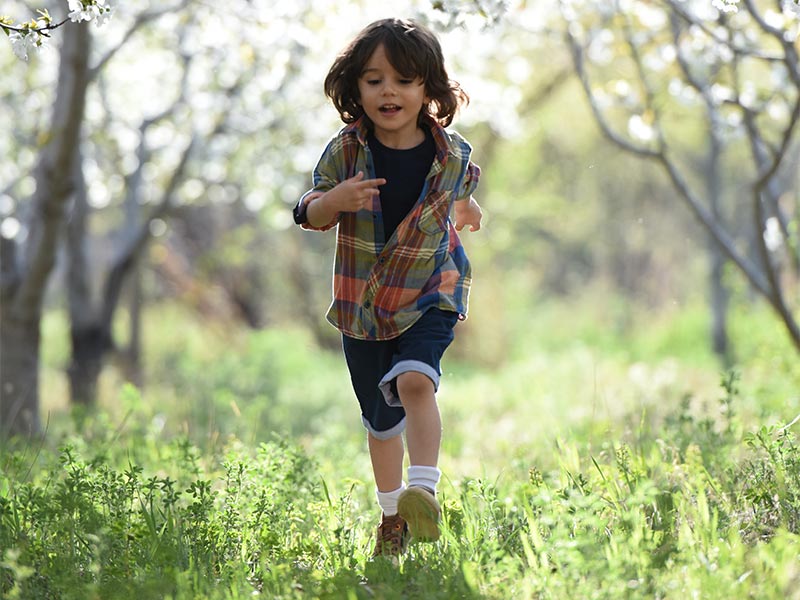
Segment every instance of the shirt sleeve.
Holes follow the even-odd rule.
[[[294,221],[304,229],[318,231],[325,231],[334,227],[338,224],[340,213],[336,214],[330,223],[319,227],[314,227],[308,223],[306,211],[309,203],[317,196],[319,192],[324,193],[334,188],[340,181],[337,167],[342,158],[337,158],[335,138],[326,147],[313,171],[312,178],[313,187],[305,192],[293,209]]]
[[[461,180],[455,199],[458,200],[464,200],[469,198],[477,188],[481,172],[480,167],[471,161],[468,161],[465,173]]]

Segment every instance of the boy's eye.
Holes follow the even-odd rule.
[[[380,80],[378,79],[371,79],[367,80],[367,82],[368,85],[376,85],[380,83]]]
[[[413,79],[409,79],[405,78],[407,79],[400,79],[399,82],[404,85],[408,85],[413,83],[414,81]]]

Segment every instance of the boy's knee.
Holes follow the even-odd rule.
[[[431,379],[427,375],[414,371],[408,371],[399,375],[396,382],[398,394],[402,403],[415,400],[428,398],[434,394],[434,385]]]

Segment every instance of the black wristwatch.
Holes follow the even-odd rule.
[[[295,223],[299,225],[307,222],[307,204],[302,197],[293,210],[293,215]]]

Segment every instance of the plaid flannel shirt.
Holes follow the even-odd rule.
[[[295,217],[304,229],[324,231],[338,226],[333,278],[333,301],[325,318],[345,335],[363,340],[383,340],[395,338],[412,326],[427,309],[434,307],[459,313],[462,319],[466,317],[471,276],[470,265],[450,216],[454,200],[468,199],[477,186],[480,173],[479,167],[470,161],[471,147],[459,134],[447,131],[431,118],[427,119],[435,144],[435,156],[417,203],[385,244],[380,199],[376,194],[371,210],[338,213],[331,223],[317,228],[304,221],[305,207],[313,192],[325,192],[362,170],[367,178],[376,177],[371,153],[367,143],[367,122],[363,118],[343,128],[327,145],[313,173],[313,188],[304,194],[295,208]]]

